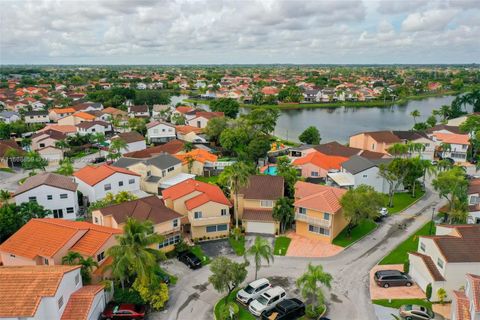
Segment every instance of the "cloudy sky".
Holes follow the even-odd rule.
[[[0,64],[208,64],[231,63],[349,63],[354,64],[377,63],[480,63],[480,0],[342,0],[332,1],[314,0],[310,1],[292,0],[114,0],[2,0],[0,10]]]

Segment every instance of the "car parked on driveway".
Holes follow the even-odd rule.
[[[435,314],[429,309],[423,306],[417,305],[402,305],[399,310],[399,314],[403,319],[408,320],[428,320],[433,319],[435,318]]]
[[[286,298],[286,293],[284,289],[278,286],[275,287],[268,290],[262,294],[255,300],[250,303],[249,307],[249,311],[254,315],[258,317],[261,316],[262,312],[271,310],[280,302]]]
[[[381,270],[374,273],[374,279],[378,286],[385,287],[383,288],[388,288],[392,286],[405,286],[410,287],[413,283],[413,281],[409,275],[405,273],[398,270]]]
[[[133,319],[137,320],[138,319],[144,319],[146,310],[146,308],[144,305],[126,304],[119,304],[110,302],[105,309],[101,316],[103,320],[104,319],[118,320]]]
[[[305,304],[301,300],[294,298],[290,299],[286,299],[280,302],[271,310],[262,312],[261,320],[294,320],[299,318],[305,315]]]
[[[200,260],[196,255],[189,251],[187,251],[180,253],[178,256],[178,260],[185,264],[186,265],[191,269],[197,269],[202,267],[201,261]]]
[[[252,301],[256,299],[263,293],[270,289],[271,285],[268,279],[264,278],[253,281],[250,283],[243,289],[239,290],[236,296],[237,300],[244,305],[248,305]]]

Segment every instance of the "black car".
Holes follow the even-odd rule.
[[[96,164],[105,162],[106,160],[106,158],[104,157],[96,157],[96,158],[92,160],[92,163]]]
[[[393,286],[405,286],[410,287],[413,283],[413,281],[409,275],[403,272],[396,270],[381,270],[374,273],[374,279],[378,286],[386,288]]]
[[[193,269],[197,269],[202,267],[202,265],[200,259],[190,251],[186,251],[181,253],[178,255],[178,260],[182,262],[190,268]]]
[[[294,320],[299,318],[305,315],[305,304],[297,298],[293,298],[291,299],[286,299],[280,302],[272,309],[268,311],[263,312],[261,316],[261,320]]]

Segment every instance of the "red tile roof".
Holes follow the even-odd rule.
[[[188,125],[178,125],[175,127],[177,132],[184,134],[187,134],[191,132],[199,133],[203,131],[201,130],[203,129]]]
[[[341,168],[341,163],[349,159],[347,157],[333,156],[326,155],[321,153],[317,151],[314,151],[301,158],[295,159],[292,164],[296,166],[307,164],[312,164],[318,167],[322,168],[326,170],[337,169],[337,170]]]
[[[470,303],[464,292],[462,291],[453,290],[453,297],[455,301],[456,299],[456,310],[454,310],[456,317],[457,320],[469,320],[471,319],[470,310],[469,312]]]
[[[164,152],[173,155],[183,151],[184,146],[184,142],[177,140],[171,140],[165,144],[153,147],[148,148],[141,150],[124,154],[124,157],[136,158],[140,158],[144,159],[160,154]]]
[[[442,133],[438,132],[433,134],[434,137],[438,140],[444,143],[452,144],[456,144],[467,145],[470,143],[469,140],[469,136],[466,134],[458,134]]]
[[[140,175],[131,171],[127,169],[112,166],[110,165],[105,164],[98,166],[94,166],[88,165],[72,174],[77,178],[81,180],[91,186],[93,186],[116,173],[119,173],[136,176],[140,176]]]
[[[179,154],[175,155],[176,158],[182,161],[183,164],[189,163],[188,162],[190,156],[193,160],[203,163],[207,162],[216,162],[218,158],[216,155],[212,154],[205,150],[201,149],[196,149],[184,154]]]
[[[96,295],[101,292],[105,288],[101,285],[89,285],[81,288],[72,294],[68,302],[62,315],[61,320],[87,320],[88,316]]]
[[[184,114],[186,113],[195,110],[191,107],[187,106],[180,106],[176,108],[176,112],[177,111]]]
[[[480,275],[467,274],[467,278],[469,279],[471,285],[473,296],[473,300],[474,304],[475,312],[480,312]]]
[[[297,207],[301,207],[311,209],[317,211],[326,212],[334,214],[341,209],[340,201],[341,197],[348,191],[344,189],[321,185],[300,181],[295,184],[295,199],[297,199],[294,204]]]

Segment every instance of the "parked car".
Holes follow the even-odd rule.
[[[200,259],[190,251],[186,251],[181,253],[178,255],[178,260],[182,262],[190,268],[193,269],[197,269],[202,267],[202,265]]]
[[[101,316],[103,320],[104,319],[109,319],[113,320],[120,319],[118,320],[131,319],[144,319],[146,310],[146,308],[144,305],[126,304],[118,304],[110,302],[105,309]]]
[[[374,279],[378,286],[386,288],[393,286],[405,286],[410,287],[413,283],[411,277],[407,274],[403,272],[396,270],[381,270],[374,273]]]
[[[254,315],[258,317],[261,316],[262,312],[271,310],[280,302],[286,298],[286,293],[284,289],[278,286],[275,287],[268,290],[262,294],[255,300],[250,303],[249,307],[249,311]]]
[[[425,307],[417,305],[404,305],[400,307],[399,312],[400,316],[404,319],[409,320],[427,320],[434,319],[435,315],[431,310]]]
[[[377,218],[376,217],[375,221],[380,221],[384,218],[388,216],[388,209],[386,207],[382,207],[378,212],[379,214]]]
[[[92,162],[92,163],[96,164],[105,162],[106,160],[106,158],[104,157],[97,157],[93,159]]]
[[[290,299],[286,299],[280,302],[271,310],[262,312],[261,320],[294,320],[299,318],[305,315],[305,304],[301,300],[294,298]]]
[[[256,299],[263,293],[270,289],[271,285],[268,279],[263,278],[254,281],[250,283],[243,289],[239,290],[236,296],[237,301],[245,305],[247,305],[252,301]]]

